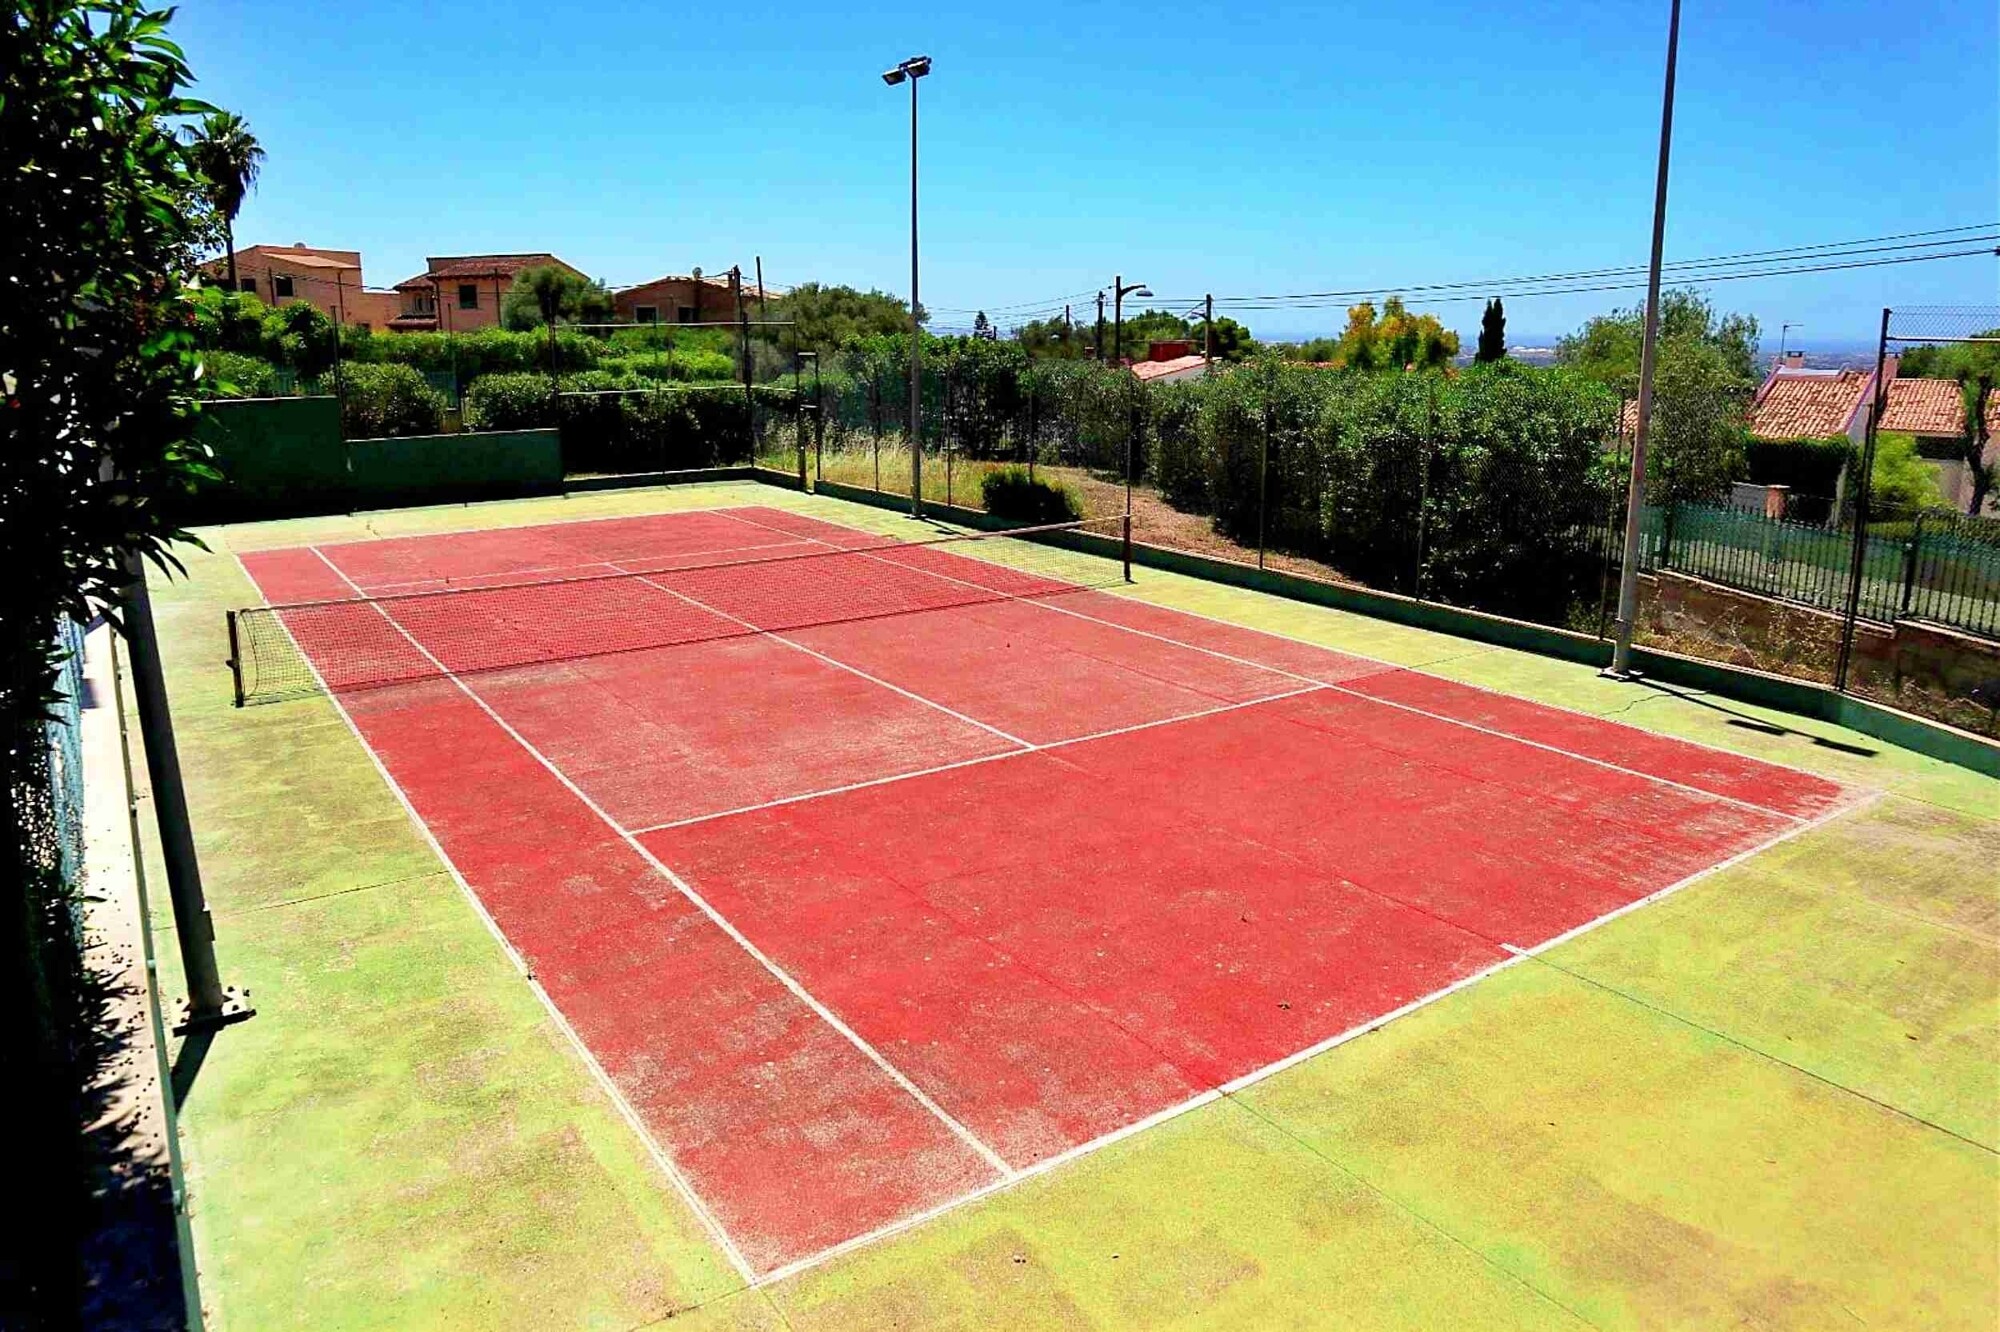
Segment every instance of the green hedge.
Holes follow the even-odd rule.
[[[622,472],[688,469],[751,461],[752,408],[738,385],[703,388],[662,388],[640,377],[595,371],[561,378],[561,394],[551,394],[548,378],[538,375],[493,375],[476,382],[466,394],[465,423],[472,429],[505,430],[553,426],[561,430],[565,468],[571,472]],[[794,410],[789,388],[760,387],[754,390],[755,421],[760,430]]]
[[[340,397],[342,426],[347,439],[431,435],[440,431],[446,406],[445,397],[431,387],[420,372],[410,366],[397,364],[357,364],[343,368]]]

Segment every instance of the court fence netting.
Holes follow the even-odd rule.
[[[974,532],[694,563],[658,561],[581,576],[510,581],[504,576],[413,591],[250,607],[229,612],[230,663],[237,705],[343,692],[867,620],[1007,601],[1056,599],[1130,579],[1130,521],[1120,516],[984,532]]]

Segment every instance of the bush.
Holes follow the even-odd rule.
[[[443,395],[432,389],[419,371],[405,365],[383,364],[359,364],[344,368],[342,391],[342,425],[347,439],[436,434],[441,428],[446,404]]]
[[[1024,466],[1006,466],[989,472],[980,483],[984,508],[993,515],[1033,524],[1059,523],[1081,519],[1083,511],[1081,500],[1070,488],[1043,478],[1032,478]]]
[[[555,410],[549,378],[541,374],[511,373],[482,376],[464,394],[464,423],[470,430],[513,430],[551,426],[555,424]]]
[[[208,351],[201,354],[203,373],[201,383],[203,396],[214,398],[252,398],[274,396],[278,390],[279,368],[257,357],[226,351]]]

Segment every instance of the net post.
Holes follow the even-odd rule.
[[[1128,583],[1133,582],[1132,567],[1132,516],[1129,511],[1122,516],[1121,529],[1122,560],[1124,581]]]
[[[231,671],[233,691],[233,705],[238,708],[245,706],[245,692],[240,647],[238,612],[231,608],[226,615],[229,655],[227,663]]]

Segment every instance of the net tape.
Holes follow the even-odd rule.
[[[578,577],[509,582],[502,574],[477,585],[246,608],[232,613],[232,664],[238,703],[256,703],[569,661],[1003,601],[1060,597],[1124,580],[1118,555],[1123,519],[1109,518],[986,533],[958,533],[917,541],[890,541],[718,562],[659,563]]]

